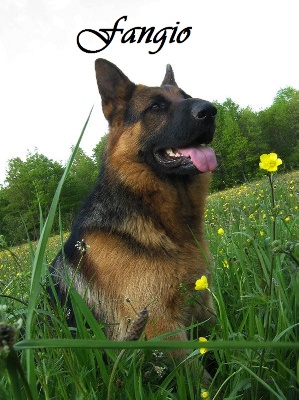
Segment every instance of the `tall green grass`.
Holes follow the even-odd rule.
[[[51,234],[51,226],[56,212],[61,188],[75,155],[75,148],[58,188],[47,221],[41,223],[41,237],[39,243],[8,250],[2,237],[0,264],[0,338],[0,399],[166,399],[294,399],[299,398],[298,330],[299,322],[299,198],[299,173],[277,174],[274,188],[275,208],[272,201],[272,191],[266,176],[259,181],[230,190],[214,194],[209,197],[206,213],[206,228],[214,264],[214,282],[211,291],[215,301],[216,325],[204,346],[208,351],[201,355],[197,337],[187,342],[162,341],[163,336],[149,341],[125,342],[111,342],[106,340],[102,326],[97,322],[81,297],[72,289],[69,294],[75,311],[77,327],[70,329],[65,322],[66,309],[59,306],[54,314],[45,291],[47,265],[60,247],[60,239],[53,245]],[[174,348],[190,349],[190,355],[181,363],[170,361],[164,354]],[[212,381],[203,383],[203,367],[207,367],[212,375]],[[20,319],[24,325],[20,331]],[[14,331],[20,336],[14,338]]]
[[[253,341],[260,343],[281,344],[281,342],[298,344],[299,308],[298,277],[299,209],[298,193],[299,181],[299,173],[276,175],[272,189],[266,176],[264,180],[211,196],[206,216],[208,232],[211,242],[211,247],[216,267],[214,279],[215,296],[220,304],[221,313],[220,322],[214,334],[217,339],[221,337],[226,340],[246,343]],[[240,395],[242,399],[294,399],[298,397],[298,350],[285,349],[279,346],[241,351],[218,351],[217,356],[218,364],[227,370],[227,377],[224,393],[230,398]],[[274,194],[275,204],[271,201]]]

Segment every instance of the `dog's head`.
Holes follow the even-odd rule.
[[[114,145],[123,135],[127,135],[127,143],[131,143],[130,147],[123,146],[125,150],[131,152],[135,162],[145,162],[159,175],[191,175],[214,170],[217,164],[214,151],[206,145],[212,141],[215,129],[216,107],[210,102],[189,96],[177,86],[171,66],[167,65],[165,77],[160,87],[149,87],[132,83],[115,65],[103,59],[98,59],[95,64],[98,87],[102,100],[103,112],[110,125],[110,142]]]

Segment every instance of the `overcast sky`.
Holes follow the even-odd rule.
[[[35,150],[54,160],[65,162],[70,154],[70,148],[77,140],[91,107],[96,105],[81,145],[88,155],[107,129],[107,124],[102,114],[94,73],[94,60],[99,57],[106,58],[116,64],[133,82],[156,86],[161,84],[167,62],[172,65],[178,85],[194,97],[223,102],[228,96],[242,107],[250,106],[256,111],[270,106],[277,91],[287,86],[299,89],[298,14],[298,0],[292,0],[216,0],[212,1],[202,0],[132,0],[0,0],[0,79],[1,134],[0,157],[0,183],[4,181],[7,161],[14,157],[26,158],[26,154]],[[77,34],[84,29],[112,28],[116,20],[127,15],[127,21],[120,21],[119,26],[125,32],[134,27],[156,27],[157,31],[165,27],[178,27],[178,34],[184,27],[192,27],[190,37],[183,43],[168,43],[170,34],[163,48],[156,54],[147,53],[158,49],[158,43],[121,43],[121,34],[117,32],[111,44],[103,51],[96,54],[88,54],[80,50],[76,42]],[[85,35],[84,44],[93,48],[100,47],[104,43]]]

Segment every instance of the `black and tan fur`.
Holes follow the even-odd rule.
[[[99,58],[95,64],[97,82],[102,101],[103,112],[109,123],[110,129],[97,185],[85,201],[78,215],[69,238],[64,246],[65,262],[60,252],[53,264],[51,272],[61,291],[65,291],[64,274],[64,264],[77,290],[86,300],[98,319],[107,323],[107,334],[109,338],[118,340],[124,338],[128,325],[128,317],[134,319],[133,307],[138,312],[147,306],[150,318],[145,331],[146,336],[150,337],[189,326],[193,322],[213,320],[213,307],[209,290],[201,291],[200,305],[188,304],[188,292],[194,293],[195,281],[204,274],[209,276],[209,253],[204,234],[204,209],[211,173],[200,173],[188,158],[183,157],[176,159],[166,155],[165,149],[173,149],[210,142],[214,134],[216,109],[212,104],[189,96],[177,86],[171,67],[167,66],[166,75],[160,88],[133,84],[114,64]],[[175,335],[175,339],[187,339],[186,332]],[[82,252],[75,246],[79,241],[87,250]]]

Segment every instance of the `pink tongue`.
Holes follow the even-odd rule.
[[[177,149],[180,153],[186,157],[190,157],[193,163],[199,171],[204,172],[212,171],[216,168],[217,164],[217,162],[215,154],[213,149],[209,147],[200,146],[195,148],[191,148]]]

